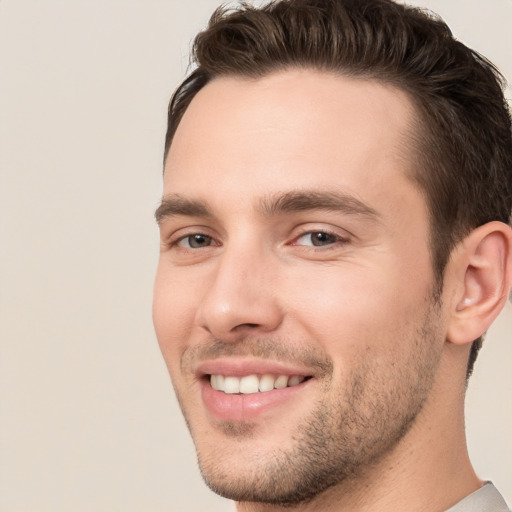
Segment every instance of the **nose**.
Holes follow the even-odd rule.
[[[278,328],[282,321],[282,310],[279,303],[279,293],[276,276],[276,263],[271,255],[265,255],[263,250],[254,250],[233,247],[225,249],[212,267],[207,290],[197,310],[196,319],[197,324],[217,339],[225,341],[236,341],[248,335],[256,336],[270,333]]]

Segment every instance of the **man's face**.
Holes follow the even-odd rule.
[[[340,482],[358,477],[391,452],[420,413],[432,388],[444,340],[442,309],[433,296],[434,285],[428,245],[428,215],[425,200],[409,178],[412,156],[407,148],[407,136],[414,114],[405,94],[377,83],[308,71],[287,71],[256,80],[219,78],[201,90],[188,108],[175,135],[165,166],[164,200],[158,212],[161,234],[161,251],[154,294],[154,321],[159,343],[196,447],[203,476],[213,489],[231,499],[280,503],[304,501]]]

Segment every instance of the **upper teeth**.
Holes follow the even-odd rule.
[[[246,394],[269,391],[275,389],[281,389],[287,387],[294,386],[306,380],[301,376],[291,376],[282,375],[276,376],[267,374],[260,377],[256,375],[250,375],[239,378],[240,377],[217,375],[210,375],[210,382],[213,389],[224,392],[228,394],[235,394],[239,393]]]

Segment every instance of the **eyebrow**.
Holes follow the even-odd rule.
[[[380,217],[377,211],[360,200],[349,194],[327,191],[290,191],[285,193],[272,195],[261,200],[259,204],[259,209],[266,217],[270,217],[282,214],[306,211],[333,211],[375,219]],[[155,213],[155,220],[160,224],[164,219],[175,216],[215,217],[206,202],[187,198],[176,194],[172,194],[163,198]]]
[[[155,212],[155,219],[159,225],[164,219],[175,216],[186,216],[209,217],[213,217],[213,214],[207,204],[201,201],[186,198],[176,194],[175,194],[164,197]]]
[[[351,195],[339,192],[323,191],[292,191],[270,197],[262,200],[259,207],[266,216],[271,216],[285,213],[289,213],[320,210],[340,212],[345,214],[361,216],[375,219],[380,217],[377,211],[365,203]]]

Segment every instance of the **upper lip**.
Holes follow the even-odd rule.
[[[201,378],[207,375],[219,375],[239,377],[250,375],[262,375],[269,374],[274,375],[301,376],[305,377],[314,376],[311,370],[299,365],[283,362],[259,359],[230,357],[204,361],[198,364],[196,370],[196,375]]]

